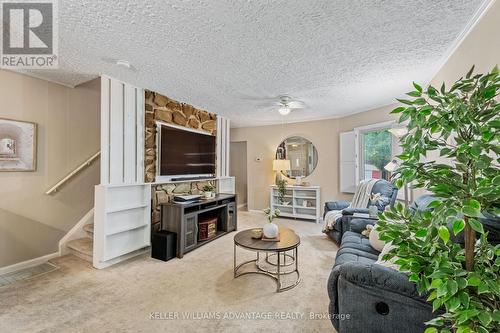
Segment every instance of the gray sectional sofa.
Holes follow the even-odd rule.
[[[328,292],[330,300],[329,311],[332,323],[339,333],[387,333],[391,332],[420,333],[424,331],[425,327],[424,323],[434,317],[431,304],[427,302],[425,297],[419,295],[415,284],[409,281],[407,275],[396,270],[375,263],[378,258],[379,253],[370,246],[368,239],[359,233],[366,228],[366,224],[373,224],[375,220],[365,219],[353,219],[348,222],[350,230],[346,230],[342,236],[340,248],[336,255],[335,264],[330,274],[328,282]],[[488,234],[489,241],[497,245],[500,241],[500,222],[498,217],[484,212],[484,218],[479,218]],[[410,208],[413,210],[426,210],[429,203],[436,199],[428,194],[417,198]],[[454,242],[463,243],[463,237],[452,237]]]

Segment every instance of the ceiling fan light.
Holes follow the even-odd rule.
[[[291,111],[291,109],[286,107],[283,107],[278,110],[278,111],[281,115],[285,116],[289,114]]]

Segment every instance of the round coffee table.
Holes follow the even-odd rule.
[[[266,241],[252,238],[252,229],[242,231],[237,233],[234,237],[234,278],[248,274],[260,274],[268,276],[276,280],[277,286],[277,292],[285,291],[293,288],[300,283],[300,274],[298,270],[298,247],[300,244],[300,238],[293,230],[280,226],[279,229],[280,237],[280,241]],[[246,261],[237,265],[237,246],[256,253],[256,259]],[[296,279],[289,285],[283,287],[281,276],[290,274],[296,274]],[[240,272],[239,269],[252,263],[255,264],[254,270]],[[260,252],[265,253],[265,258],[260,258]],[[265,268],[265,265],[271,266],[271,269]]]

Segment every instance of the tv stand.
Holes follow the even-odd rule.
[[[213,198],[204,199],[194,202],[189,202],[183,203],[175,202],[165,203],[161,205],[161,229],[177,233],[177,257],[182,258],[184,254],[237,229],[237,218],[236,195],[232,194],[220,194]],[[209,219],[217,218],[217,224],[216,233],[208,239],[204,240],[199,240],[199,222]]]

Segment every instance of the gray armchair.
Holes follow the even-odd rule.
[[[350,223],[353,218],[353,213],[368,213],[368,207],[364,208],[348,208],[350,203],[347,201],[333,201],[325,203],[324,213],[324,217],[328,211],[335,210],[342,210],[342,216],[336,222],[333,229],[327,232],[327,235],[331,238],[338,244],[340,244],[344,233],[351,230],[351,226]],[[381,194],[382,198],[377,205],[379,211],[383,211],[387,205],[393,206],[397,197],[398,189],[389,181],[381,179],[376,182],[372,189],[372,194],[379,193]]]

